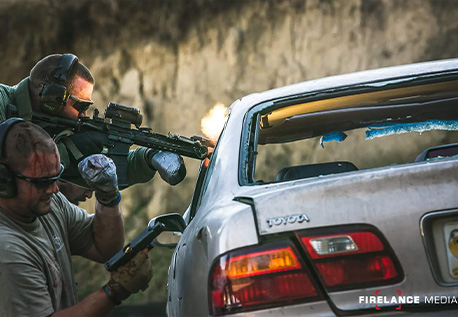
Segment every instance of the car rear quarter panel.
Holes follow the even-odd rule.
[[[258,242],[253,213],[250,206],[236,202],[231,201],[226,204],[219,204],[214,206],[211,212],[205,213],[205,217],[196,217],[186,229],[176,249],[176,273],[170,271],[169,275],[176,274],[176,278],[169,279],[172,294],[180,294],[174,298],[170,298],[170,305],[174,307],[175,311],[173,315],[184,316],[204,316],[209,315],[208,304],[208,281],[210,268],[216,258],[227,251],[255,244]]]

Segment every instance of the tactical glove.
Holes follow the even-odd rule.
[[[162,179],[171,185],[175,185],[181,182],[185,178],[186,174],[186,168],[184,164],[183,158],[179,155],[171,152],[155,151],[150,149],[147,153],[147,159],[149,164],[151,168],[158,171]]]
[[[95,196],[100,203],[107,206],[111,206],[119,203],[120,194],[118,188],[116,169],[114,162],[108,157],[102,154],[95,154],[87,157],[78,164],[78,168],[81,175],[90,188],[95,191]]]
[[[120,267],[111,273],[110,279],[107,285],[112,294],[119,302],[127,298],[132,294],[137,293],[141,290],[144,291],[148,286],[149,282],[153,276],[152,267],[148,257],[148,250],[146,249],[137,254],[126,264]]]

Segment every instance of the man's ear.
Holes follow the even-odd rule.
[[[17,193],[17,189],[15,181],[15,178],[12,171],[9,167],[9,166],[3,163],[0,163],[0,198],[13,198],[15,197]],[[1,161],[5,161],[3,158]]]

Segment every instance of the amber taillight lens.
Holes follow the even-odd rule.
[[[276,243],[235,251],[222,256],[215,261],[210,272],[209,281],[209,298],[210,312],[214,315],[222,315],[277,306],[282,306],[303,301],[315,300],[320,298],[319,293],[310,278],[292,243],[287,241],[280,243]]]

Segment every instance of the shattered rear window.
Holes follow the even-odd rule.
[[[357,95],[352,95],[325,100],[299,103],[276,108],[272,111],[266,109],[260,114],[255,142],[252,168],[253,182],[259,184],[315,177],[323,177],[334,174],[417,162],[458,156],[458,92],[454,91],[458,84],[454,81]]]
[[[422,152],[429,148],[440,145],[457,143],[456,150],[458,152],[458,121],[454,121],[452,131],[436,130],[430,130],[419,132],[393,132],[397,130],[391,128],[387,130],[383,129],[363,128],[338,133],[334,135],[345,135],[345,139],[336,140],[329,138],[318,137],[282,144],[268,144],[259,146],[256,164],[255,180],[260,183],[285,181],[289,180],[313,177],[321,177],[327,175],[386,166],[392,166],[415,162]],[[303,171],[303,173],[295,172],[290,167],[298,167],[298,171]],[[445,156],[437,156],[429,159],[437,159]],[[373,132],[377,131],[375,138]],[[425,123],[419,123],[420,127]],[[289,168],[291,172],[287,174]]]

